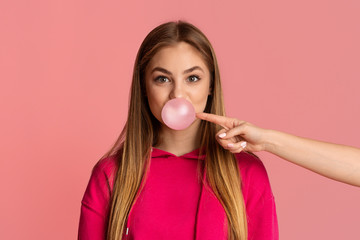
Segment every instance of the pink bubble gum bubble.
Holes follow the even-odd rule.
[[[175,130],[181,130],[185,129],[190,126],[195,119],[195,110],[191,103],[185,99],[183,98],[174,98],[176,99],[169,100],[165,105],[162,110],[161,115],[162,119],[167,126]]]

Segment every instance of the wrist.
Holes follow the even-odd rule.
[[[263,142],[264,150],[265,151],[273,153],[275,152],[275,149],[279,147],[279,144],[277,140],[276,141],[279,132],[275,130],[267,129],[264,133],[264,138]]]

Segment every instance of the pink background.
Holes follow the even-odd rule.
[[[86,1],[74,0],[60,1],[34,0],[30,1],[0,1],[0,107],[1,111],[0,140],[1,157],[0,168],[0,239],[76,239],[81,199],[94,164],[113,143],[122,129],[127,114],[128,94],[134,59],[141,41],[152,28],[165,21],[181,19],[189,21],[198,26],[208,36],[216,51],[221,69],[228,114],[264,127],[286,131],[297,135],[359,147],[360,93],[360,4],[357,0],[253,1],[144,1]],[[268,171],[276,200],[281,239],[360,239],[360,188],[338,183],[286,162],[267,153],[260,153]]]

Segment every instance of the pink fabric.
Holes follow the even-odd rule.
[[[153,148],[150,169],[144,188],[139,194],[130,212],[127,224],[128,235],[124,234],[124,239],[134,240],[143,239],[195,239],[199,240],[226,239],[227,227],[226,214],[220,203],[207,185],[203,187],[197,173],[198,149],[179,157],[167,152]],[[248,240],[267,240],[278,239],[278,229],[275,205],[274,199],[266,171],[261,161],[257,158],[247,153],[236,154],[239,164],[242,180],[242,187],[248,218]],[[93,169],[89,183],[82,200],[78,239],[83,240],[104,240],[105,236],[108,211],[109,197],[112,190],[114,175],[116,168],[115,157],[110,157],[100,161]]]

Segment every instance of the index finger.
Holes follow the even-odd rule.
[[[223,116],[201,112],[202,113],[196,113],[196,117],[200,119],[208,121],[219,125],[228,130],[229,129],[233,127],[233,119]]]

